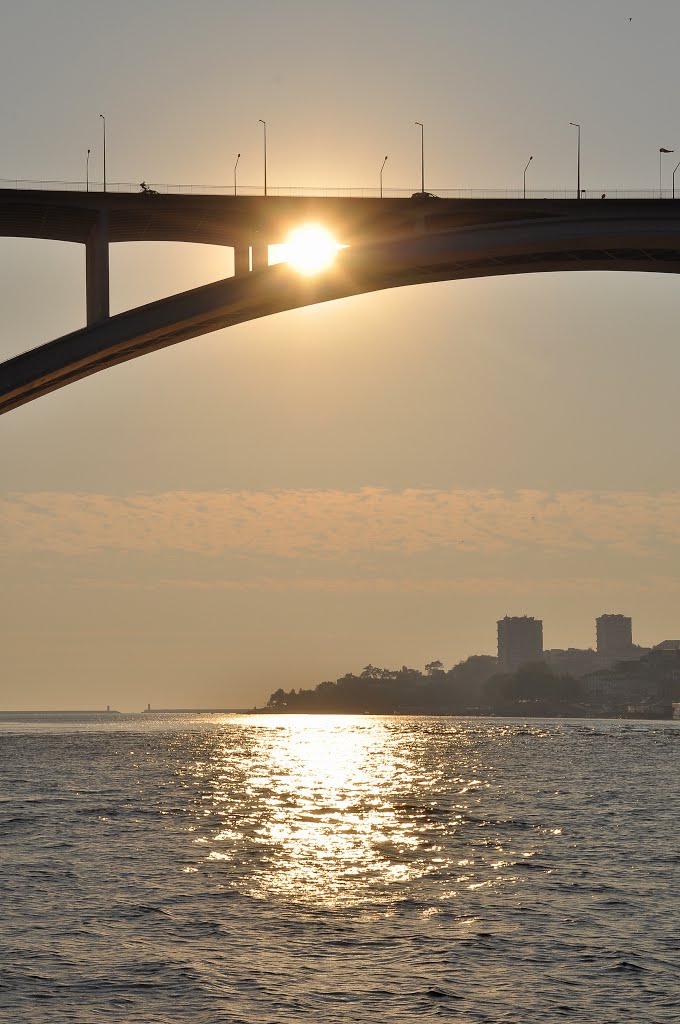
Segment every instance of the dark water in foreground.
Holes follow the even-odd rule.
[[[468,719],[312,717],[153,718],[139,715],[114,724],[0,724],[0,1020],[42,1022],[264,1022],[411,1022],[423,1018],[497,1022],[678,1022],[680,1018],[680,723],[532,722]]]

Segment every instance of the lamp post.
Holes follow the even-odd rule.
[[[267,197],[267,125],[265,120],[259,118],[259,122],[263,124],[263,135],[264,157],[264,196]]]
[[[387,154],[384,158],[380,171],[380,198],[383,199],[383,170],[386,162],[388,158]]]
[[[414,123],[421,128],[421,193],[425,193],[424,182],[424,128],[423,124],[419,122]]]
[[[523,198],[526,199],[526,175],[529,165],[533,159],[533,156],[530,156],[524,169],[523,184]]]
[[[233,175],[234,179],[234,197],[237,193],[236,171],[240,158],[241,153],[238,153],[234,167]]]
[[[107,192],[106,166],[106,119],[104,115],[100,114],[103,124],[103,191]]]
[[[577,127],[578,132],[577,151],[577,198],[581,199],[580,178],[580,164],[581,142],[581,124],[570,122],[571,126]]]
[[[86,191],[89,192],[89,168],[90,150],[88,147],[87,151],[86,164]]]
[[[673,171],[672,182],[672,196],[674,200],[675,198],[675,176],[676,172],[680,166],[680,161],[676,166]]]
[[[669,154],[674,152],[674,150],[667,149],[660,146],[659,153],[659,198],[662,198],[662,156],[665,154]]]

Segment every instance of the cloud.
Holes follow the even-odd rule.
[[[523,550],[548,554],[563,554],[606,550],[636,556],[657,555],[680,544],[680,491],[653,494],[638,492],[451,490],[405,490],[396,492],[366,487],[357,491],[303,490],[216,492],[178,491],[120,497],[106,494],[53,492],[13,494],[0,501],[0,553],[49,552],[70,557],[105,551],[153,553],[178,552],[215,557],[233,555],[289,559],[333,560],[379,554],[407,557],[446,551],[491,556]]]
[[[612,579],[593,576],[570,576],[551,579],[504,577],[476,577],[417,579],[410,577],[308,577],[278,579],[266,577],[247,580],[230,578],[209,579],[179,578],[128,579],[112,582],[109,578],[89,577],[75,577],[69,582],[74,588],[113,591],[159,591],[165,593],[171,590],[202,592],[267,593],[314,593],[381,594],[417,593],[425,595],[532,595],[593,595],[599,593],[611,594]],[[627,594],[680,594],[680,578],[647,575],[618,586]]]

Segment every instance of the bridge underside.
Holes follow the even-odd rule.
[[[332,269],[315,277],[303,277],[284,264],[225,279],[102,320],[0,364],[0,414],[105,368],[203,334],[290,309],[369,292],[415,284],[535,272],[607,270],[680,273],[680,234],[677,217],[663,218],[648,203],[649,217],[618,223],[610,216],[580,218],[462,226],[456,230],[407,236],[374,244],[357,244],[340,251]]]

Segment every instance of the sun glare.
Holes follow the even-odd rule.
[[[342,247],[328,230],[321,225],[309,224],[296,229],[291,233],[282,249],[282,260],[287,262],[300,273],[306,275],[311,275],[327,269],[332,265],[338,250]]]

